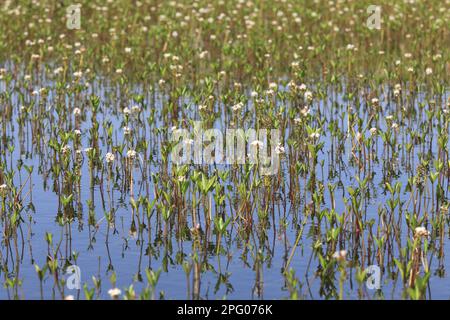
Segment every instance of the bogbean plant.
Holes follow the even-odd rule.
[[[264,279],[270,271],[284,280],[282,297],[344,299],[351,296],[352,280],[358,280],[357,298],[383,297],[383,287],[403,287],[393,297],[428,299],[432,273],[445,279],[445,248],[449,232],[448,200],[450,169],[448,147],[450,104],[448,95],[449,53],[449,10],[447,1],[410,2],[377,0],[382,10],[380,30],[367,27],[369,1],[220,0],[128,1],[81,0],[81,29],[67,29],[64,2],[45,0],[19,0],[0,5],[0,221],[2,230],[0,253],[0,272],[8,298],[23,298],[24,264],[34,265],[40,298],[74,299],[66,290],[64,274],[68,266],[77,264],[78,253],[92,258],[97,247],[106,246],[107,270],[86,277],[75,298],[98,299],[108,294],[115,299],[154,299],[166,296],[162,283],[176,269],[185,272],[187,297],[193,299],[232,295],[237,285],[229,268],[235,260],[256,273],[252,295],[264,297]],[[198,124],[203,128],[278,129],[283,138],[274,150],[280,158],[280,168],[271,175],[261,175],[260,164],[173,164],[170,155],[176,144],[171,138],[176,129],[187,129],[191,135],[184,143],[193,145]],[[37,184],[53,201],[54,222],[42,240],[33,234],[43,212],[35,188]],[[134,279],[123,279],[110,251],[126,255],[129,250],[138,250],[139,261]],[[364,289],[367,266],[376,265],[381,268],[382,288],[374,293]],[[204,277],[217,277],[213,294],[209,291]],[[43,257],[32,254],[45,243],[47,254]],[[249,145],[259,147],[270,141],[247,140]],[[112,285],[109,291],[105,289],[105,272]],[[282,250],[281,262],[275,255]]]

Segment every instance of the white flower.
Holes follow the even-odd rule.
[[[74,108],[73,113],[73,115],[78,116],[81,114],[81,110],[78,108]]]
[[[310,138],[315,139],[316,139],[320,138],[320,134],[318,132],[314,132],[310,134]]]
[[[125,53],[131,53],[132,49],[130,47],[126,47],[125,49]]]
[[[307,102],[311,102],[313,97],[313,95],[311,91],[306,91],[304,94],[304,100],[309,101]]]
[[[433,72],[432,68],[428,67],[428,69],[427,67],[425,71],[426,75],[431,75]]]
[[[206,58],[208,54],[208,51],[203,51],[199,54],[199,58],[202,59]]]
[[[305,117],[310,114],[310,108],[307,106],[306,106],[302,109],[300,110],[302,111],[300,111],[302,115],[303,116]]]
[[[106,161],[107,163],[111,163],[114,162],[115,158],[114,154],[110,152],[108,152],[105,156]]]
[[[371,101],[372,104],[376,106],[377,104],[378,106],[379,100],[378,98],[377,98],[372,98]]]
[[[120,69],[116,69],[116,73],[118,74],[122,74],[123,72],[123,70],[119,68]]]
[[[238,111],[243,108],[243,104],[244,103],[240,102],[231,107],[232,110],[234,111]]]
[[[307,88],[305,84],[300,84],[302,85],[298,86],[298,89],[301,91],[305,91]]]
[[[377,134],[377,128],[373,127],[374,128],[369,129],[371,135],[373,136]]]
[[[76,136],[80,136],[81,135],[81,131],[77,129],[76,130],[75,128],[74,133]]]
[[[70,153],[71,149],[72,148],[68,145],[64,145],[61,149],[61,151],[63,154],[67,154]]]
[[[139,106],[135,105],[131,108],[131,112],[135,114],[136,114],[140,113],[141,109]]]
[[[123,128],[124,132],[124,135],[129,135],[131,133],[131,129],[127,126]]]
[[[64,300],[74,300],[74,296],[72,295],[68,295],[64,297]]]
[[[114,299],[118,298],[121,294],[121,290],[117,288],[113,288],[113,289],[108,290],[108,293],[112,299]]]
[[[130,115],[131,111],[128,107],[125,107],[123,110],[124,115]]]
[[[276,90],[278,87],[279,86],[275,83],[273,82],[269,84],[269,88],[273,90]]]
[[[425,237],[429,236],[429,232],[425,229],[427,228],[420,226],[422,227],[416,227],[415,230],[415,236],[420,237]]]
[[[57,75],[61,73],[64,69],[61,67],[59,67],[57,68],[53,71],[54,76],[55,75]]]
[[[198,108],[199,111],[206,109],[208,107],[205,105],[199,105]]]
[[[281,144],[280,142],[276,147],[275,149],[275,153],[278,154],[283,154],[285,153],[285,149]]]
[[[2,184],[1,186],[0,184],[0,195],[3,195],[1,196],[5,195],[7,189],[7,185],[6,184]]]
[[[131,159],[134,159],[136,156],[136,151],[134,150],[128,150],[127,153],[127,157]]]
[[[332,256],[333,258],[338,260],[340,261],[345,260],[347,255],[347,251],[345,250],[339,250],[341,251],[336,251]]]
[[[256,91],[252,91],[251,93],[251,97],[254,98],[255,98],[259,95],[258,94]]]

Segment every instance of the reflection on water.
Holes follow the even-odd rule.
[[[49,91],[16,87],[14,82],[1,84],[1,181],[3,185],[1,215],[2,239],[0,254],[1,298],[61,298],[68,295],[108,298],[108,290],[117,286],[128,297],[208,299],[219,298],[257,299],[302,298],[310,299],[329,298],[406,298],[411,277],[424,277],[428,267],[430,279],[426,298],[448,298],[449,284],[447,273],[448,215],[446,209],[449,181],[448,155],[440,144],[448,134],[447,114],[429,115],[429,110],[445,109],[445,99],[431,103],[422,95],[406,101],[407,111],[402,110],[389,89],[380,99],[379,110],[360,99],[365,93],[363,88],[349,102],[341,92],[329,88],[328,98],[310,105],[309,110],[296,107],[297,99],[266,98],[265,102],[251,100],[237,113],[224,108],[223,103],[213,103],[207,112],[199,111],[192,96],[179,97],[179,112],[171,115],[165,106],[173,102],[163,89],[119,86],[100,79],[88,87],[81,81],[64,90],[51,81],[42,82]],[[201,120],[205,128],[265,128],[265,118],[283,130],[285,152],[282,156],[280,172],[273,176],[260,176],[255,167],[247,165],[171,166],[169,137],[174,126],[192,129],[191,120]],[[360,271],[372,265],[381,267],[381,290],[369,290]],[[65,281],[70,264],[80,267],[81,290],[69,289]],[[414,237],[414,229],[423,225],[431,234],[425,240]],[[274,103],[271,114],[260,107],[260,103]],[[314,135],[306,127],[323,128]],[[335,253],[346,250],[343,261]],[[417,275],[406,267],[411,262],[410,268],[417,268]],[[278,114],[282,120],[273,122]]]

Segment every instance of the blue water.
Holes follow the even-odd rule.
[[[19,240],[19,277],[22,283],[18,290],[19,298],[40,299],[39,281],[33,263],[43,267],[47,258],[48,250],[45,238],[46,232],[52,232],[55,245],[61,240],[60,255],[67,258],[72,250],[79,254],[76,264],[81,269],[81,283],[93,287],[92,276],[102,280],[101,298],[109,298],[107,291],[112,287],[108,279],[113,269],[117,275],[117,287],[123,290],[133,284],[137,294],[146,284],[144,268],[161,269],[167,259],[167,270],[162,271],[156,290],[156,296],[168,299],[192,298],[193,274],[189,276],[190,290],[189,296],[186,274],[175,258],[179,255],[186,255],[185,260],[191,261],[192,241],[178,239],[173,228],[168,239],[163,238],[164,222],[157,222],[154,213],[150,226],[150,238],[147,230],[136,237],[130,235],[131,216],[130,195],[115,187],[112,198],[116,211],[116,235],[110,230],[107,242],[106,237],[108,226],[103,214],[108,208],[105,179],[104,192],[106,209],[102,208],[102,195],[99,185],[95,185],[91,194],[89,171],[87,158],[82,165],[80,202],[83,208],[81,220],[76,219],[70,225],[72,239],[68,242],[67,227],[60,227],[56,221],[58,210],[58,195],[52,191],[53,180],[52,175],[48,176],[46,189],[43,182],[43,173],[49,170],[49,164],[44,164],[51,151],[39,155],[29,135],[25,135],[23,149],[19,143],[17,118],[19,111],[19,92],[29,99],[29,93],[24,89],[17,89],[12,96],[14,129],[7,123],[7,133],[14,137],[15,150],[12,156],[6,155],[7,164],[12,160],[14,166],[20,158],[24,164],[34,166],[32,177],[32,198],[35,211],[22,211],[24,240]],[[265,230],[266,241],[262,239],[256,227],[246,243],[237,234],[237,226],[229,227],[227,235],[220,242],[228,248],[228,255],[215,256],[215,234],[209,237],[212,248],[205,256],[209,266],[201,274],[200,297],[204,299],[281,299],[289,297],[282,269],[290,254],[297,235],[297,227],[304,218],[303,205],[295,209],[287,198],[289,187],[288,160],[282,159],[283,180],[286,187],[286,201],[282,200],[282,189],[276,190],[281,196],[275,207],[273,218],[269,215],[270,226]],[[324,160],[323,173],[319,164],[316,169],[317,179],[324,182],[325,189],[323,209],[330,207],[330,197],[326,183],[342,181],[335,191],[336,210],[340,215],[345,209],[343,197],[348,197],[347,187],[357,186],[358,168],[349,164],[351,153],[351,143],[348,137],[341,159],[345,167],[337,167],[337,163],[330,163],[328,153],[333,145],[329,132],[324,132],[319,140],[326,143],[319,157],[319,163]],[[315,277],[318,261],[311,249],[316,240],[311,237],[311,230],[321,228],[323,238],[326,229],[325,220],[319,227],[309,219],[298,247],[290,265],[302,284],[301,297],[308,299],[322,299],[326,297],[320,294],[320,278]],[[86,102],[87,96],[93,93],[101,97],[101,112],[96,116],[100,126],[100,136],[104,135],[102,121],[111,121],[114,127],[113,141],[123,141],[121,105],[130,107],[134,104],[128,98],[120,99],[123,93],[109,82],[99,80],[77,98],[67,98],[65,103],[81,105]],[[390,196],[383,193],[382,167],[383,145],[381,137],[377,136],[379,162],[373,168],[375,175],[368,190],[371,200],[365,204],[366,220],[375,219],[374,231],[379,221],[378,208],[385,206]],[[428,298],[445,299],[450,298],[450,282],[446,273],[439,277],[436,272],[440,264],[446,270],[450,265],[448,257],[448,225],[447,223],[443,250],[444,256],[439,262],[435,253],[430,251],[427,257],[432,274],[430,280]],[[403,286],[400,279],[391,280],[387,272],[382,275],[382,295],[387,299],[402,297]],[[50,114],[56,116],[52,121],[57,121],[55,109],[51,107],[55,100],[54,92],[50,92],[42,122],[45,129],[44,136],[50,137],[52,125]],[[44,298],[61,298],[51,276],[47,273],[43,286]],[[333,101],[320,101],[321,115],[330,118],[332,104],[347,105],[340,92]],[[349,269],[351,281],[346,281],[344,298],[352,299],[358,298],[354,269]],[[157,93],[158,98],[154,104],[148,95],[143,102],[149,107],[141,115],[146,118],[153,107],[160,116],[164,103],[160,100],[166,98]],[[137,165],[134,169],[135,183],[134,188],[135,200],[141,195],[147,196],[140,171]],[[89,146],[90,111],[85,107],[86,119],[82,124],[82,149]],[[408,177],[401,152],[397,163],[398,177],[394,181],[401,181],[403,191]],[[88,225],[88,201],[92,196],[98,228]],[[159,117],[151,127],[147,124],[145,129],[134,126],[150,135],[150,129],[165,126]],[[253,257],[260,249],[265,257],[260,268],[256,268]],[[0,298],[5,299],[14,297],[13,290],[1,287]],[[84,299],[84,293],[80,290],[71,290],[66,287],[63,292]],[[432,152],[437,152],[436,132],[432,132],[426,140],[432,139]],[[155,153],[156,158],[160,159],[160,143],[153,143],[149,146]],[[350,259],[353,254],[350,240],[337,247],[348,250]],[[381,293],[366,289],[364,298],[376,298]],[[26,180],[27,173],[22,169],[21,180],[16,172],[15,181],[16,185]],[[403,220],[402,245],[410,238]],[[17,262],[14,254],[7,264],[11,272]],[[219,118],[214,127],[227,127],[226,119]],[[228,286],[223,283],[216,287],[220,275],[228,277]],[[394,112],[394,107],[382,103],[386,115]],[[2,271],[0,275],[0,283],[16,274],[6,274]],[[199,119],[197,112],[187,110],[186,114],[192,119]],[[330,179],[328,171],[330,167],[337,170],[337,176]],[[2,241],[1,249],[4,263],[8,251]],[[150,201],[154,198],[154,184],[150,181]],[[234,183],[229,183],[231,190],[226,193],[230,195],[237,191]],[[347,118],[343,118],[341,130],[347,132]],[[254,290],[258,276],[261,281],[261,291]],[[365,117],[363,128],[367,120],[363,105],[358,112]],[[418,96],[415,106],[425,100],[425,96]],[[409,195],[402,191],[401,200],[407,201]],[[151,248],[155,255],[146,255],[146,248]],[[288,225],[283,229],[281,220],[284,216]],[[5,92],[5,83],[0,81],[0,91]],[[142,93],[142,88],[136,86],[133,93]],[[418,151],[415,151],[415,164],[419,163]],[[101,144],[102,155],[109,151]],[[150,165],[150,171],[160,170],[154,165]],[[137,280],[139,272],[143,276],[144,282]],[[311,110],[314,115],[319,107],[315,105]],[[253,120],[251,115],[246,125],[251,126]],[[403,127],[399,135],[399,142],[405,131]],[[248,107],[251,114],[254,106],[249,103]],[[28,197],[24,202],[25,207],[31,201]],[[338,287],[338,271],[334,283]],[[48,79],[46,86],[55,85]],[[381,128],[385,129],[385,122],[381,120]],[[30,134],[30,127],[26,126],[25,132]],[[231,209],[227,200],[227,215]],[[399,252],[396,244],[393,252]],[[28,182],[24,190],[30,189]],[[365,232],[365,243],[369,235]],[[305,198],[310,201],[309,193]],[[253,218],[258,219],[255,211]]]

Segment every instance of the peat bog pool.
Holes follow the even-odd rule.
[[[20,1],[1,8],[4,15],[18,18],[17,26],[6,27],[5,17],[0,17],[0,26],[5,32],[0,38],[0,150],[0,299],[279,299],[450,299],[449,218],[450,163],[448,147],[450,120],[448,32],[449,6],[433,0],[425,13],[421,3],[383,3],[388,33],[365,28],[367,2],[339,1],[321,2],[275,1],[272,7],[263,1],[173,1],[159,4],[155,1],[141,1],[138,8],[125,1],[82,1],[83,29],[55,31],[64,24],[64,8],[47,1]],[[426,36],[409,20],[402,27],[394,21],[415,13],[434,32]],[[317,26],[319,19],[332,23]],[[219,30],[227,30],[221,40]]]

